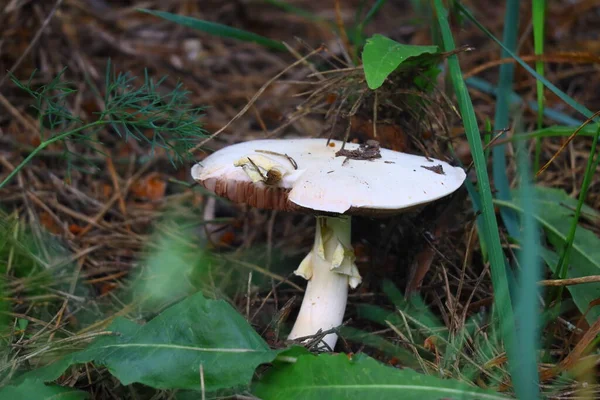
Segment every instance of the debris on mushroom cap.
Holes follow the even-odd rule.
[[[452,166],[439,160],[379,148],[380,158],[362,159],[347,159],[343,155],[335,156],[342,146],[341,141],[331,141],[329,146],[326,139],[273,139],[249,141],[226,147],[212,154],[191,169],[193,178],[208,189],[235,202],[243,203],[262,208],[289,210],[319,211],[329,213],[354,215],[369,214],[374,215],[395,213],[408,208],[428,203],[452,193],[461,186],[466,176],[462,168]],[[263,174],[258,180],[256,174],[251,178],[241,166],[240,161],[250,158]],[[274,168],[282,173],[281,179],[273,184],[266,184],[264,172]],[[346,143],[345,150],[354,151],[360,149],[358,144]],[[261,169],[255,161],[266,162]],[[261,158],[265,153],[269,154],[268,161]],[[440,167],[444,174],[438,173]],[[295,170],[290,159],[294,161]]]
[[[279,183],[285,174],[294,171],[290,166],[286,166],[266,156],[260,155],[245,156],[234,162],[235,167],[241,166],[251,179],[254,184],[261,181],[268,185],[273,185]]]

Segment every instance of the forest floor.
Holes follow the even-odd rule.
[[[205,207],[210,196],[192,182],[189,168],[211,152],[236,142],[267,137],[342,137],[351,118],[350,140],[362,141],[375,136],[368,112],[362,110],[350,117],[341,116],[336,130],[324,124],[322,108],[298,112],[312,70],[304,63],[286,68],[322,45],[328,50],[310,58],[338,68],[355,67],[345,57],[347,44],[329,25],[260,1],[145,1],[63,0],[42,2],[13,0],[0,5],[0,181],[56,129],[50,121],[39,121],[34,96],[16,85],[10,75],[33,88],[51,84],[57,76],[77,93],[67,96],[62,106],[82,124],[94,121],[105,108],[107,68],[137,77],[134,85],[143,84],[145,74],[156,80],[166,77],[156,92],[165,94],[182,85],[192,106],[204,108],[201,121],[205,134],[192,144],[204,144],[194,151],[181,150],[188,157],[175,162],[165,150],[104,127],[94,131],[87,138],[49,144],[0,191],[3,234],[28,237],[23,244],[53,270],[52,278],[32,272],[35,268],[12,258],[0,268],[5,276],[10,320],[22,317],[46,342],[49,334],[81,334],[106,327],[117,315],[139,320],[149,312],[138,308],[132,290],[140,271],[150,263],[165,236],[189,238],[198,248],[198,254],[212,254],[201,283],[192,280],[191,288],[175,288],[169,301],[199,289],[232,303],[271,345],[280,346],[301,302],[304,281],[291,273],[311,247],[314,234],[313,216],[252,209],[217,200],[213,213]],[[383,219],[355,218],[352,239],[364,284],[350,294],[346,327],[377,335],[398,344],[407,341],[394,330],[374,320],[365,304],[389,311],[394,307],[384,281],[402,291],[418,292],[430,311],[452,331],[459,331],[468,316],[488,312],[492,304],[492,281],[476,240],[475,217],[464,189],[447,199],[414,213]],[[600,9],[593,1],[549,2],[545,48],[547,79],[592,111],[600,109],[599,46]],[[452,160],[446,145],[451,143],[460,161],[469,166],[471,160],[462,122],[449,98],[441,127],[435,131],[391,118],[378,129],[381,146]],[[365,30],[366,34],[380,33],[405,44],[428,45],[434,43],[427,17],[414,10],[409,1],[389,1]],[[501,63],[500,48],[469,23],[454,31],[457,46],[469,45],[472,50],[458,54],[464,75],[495,86]],[[579,194],[591,140],[584,138],[572,141],[536,182],[543,186],[563,189],[573,198]],[[189,29],[141,12],[137,8],[161,10],[224,24],[287,43],[293,51],[278,51]],[[508,132],[535,130],[537,113],[527,105],[536,100],[536,80],[517,65],[513,88],[524,104],[512,110],[515,121]],[[361,1],[321,2],[298,0],[287,2],[321,19],[351,25]],[[464,2],[496,37],[502,37],[504,8],[501,2]],[[494,119],[495,97],[491,92],[470,85],[470,93],[481,128]],[[556,113],[546,114],[545,126],[585,121],[550,92],[546,92],[546,107]],[[353,353],[364,351],[392,365],[402,366],[398,358],[350,335],[342,338],[338,350]],[[569,327],[582,321],[575,312],[552,327],[557,343],[554,356],[567,355],[574,345]],[[518,54],[533,65],[530,3],[522,3]],[[540,159],[545,163],[559,150],[565,138],[544,139]],[[591,184],[586,204],[600,210],[600,179]],[[115,388],[98,379],[99,390],[109,399]],[[41,346],[33,337],[19,349],[26,353]],[[508,149],[510,176],[515,177],[516,164],[510,143]],[[206,215],[220,220],[206,225]],[[210,141],[204,139],[228,125]],[[600,228],[587,224],[598,235]],[[270,80],[287,69],[277,81]]]

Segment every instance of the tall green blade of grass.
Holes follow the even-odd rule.
[[[495,115],[494,128],[497,132],[510,127],[509,116],[510,96],[512,89],[514,74],[514,63],[505,63],[500,66]],[[494,184],[497,191],[497,197],[502,200],[511,200],[510,186],[506,171],[506,146],[502,144],[494,147],[492,151],[493,160],[492,165]],[[517,44],[517,37],[519,22],[519,0],[507,0],[504,22],[503,42],[506,48],[515,51]],[[503,208],[500,212],[502,218],[505,226],[510,236],[518,238],[520,234],[518,225],[517,216],[514,211]],[[509,56],[507,52],[503,50],[500,57],[505,58]],[[500,139],[505,137],[507,133],[504,133]]]
[[[539,309],[538,294],[539,288],[537,284],[541,276],[539,230],[538,224],[535,217],[536,211],[535,193],[531,176],[527,149],[525,143],[521,141],[516,143],[520,186],[518,200],[524,210],[521,221],[523,229],[520,242],[521,246],[518,254],[520,267],[515,310],[516,321],[518,339],[517,346],[519,357],[518,375],[513,377],[516,388],[520,388],[519,398],[528,399],[534,399],[539,398],[538,372],[537,365],[537,350],[540,342],[539,337]]]
[[[504,44],[499,40],[474,17],[469,10],[464,7],[461,3],[456,2],[455,5],[458,10],[468,19],[476,25],[479,29],[508,53],[508,55],[518,63],[528,72],[539,81],[553,93],[575,110],[579,112],[587,118],[591,118],[594,114],[584,106],[578,103],[542,76],[540,75],[512,51],[504,46]]]
[[[212,22],[166,12],[146,9],[138,9],[138,11],[159,17],[169,21],[217,36],[235,39],[247,42],[253,42],[271,49],[283,51],[287,50],[283,43],[275,40],[270,39],[254,33],[220,24]]]
[[[519,356],[515,351],[514,314],[511,301],[506,267],[498,230],[498,226],[495,215],[489,178],[480,134],[472,103],[465,83],[463,79],[457,56],[454,55],[448,58],[448,65],[457,98],[459,108],[471,150],[478,180],[478,187],[481,198],[481,209],[483,221],[481,234],[486,242],[489,259],[494,290],[494,301],[497,311],[501,328],[501,332],[507,352],[509,361],[509,367],[514,377],[520,372],[515,367]],[[455,49],[455,44],[447,18],[447,11],[440,0],[435,0],[434,3],[445,51],[451,51]],[[517,393],[522,392],[521,388],[517,387]]]
[[[533,24],[534,51],[537,56],[543,55],[544,41],[545,15],[546,0],[533,0],[532,4]],[[544,90],[542,82],[537,79],[536,84],[538,109],[537,116],[537,129],[541,129],[543,125],[544,105]],[[536,141],[536,146],[534,166],[536,172],[539,168],[539,164],[541,152],[541,147],[542,141],[540,137]],[[544,62],[541,60],[537,60],[535,64],[536,71],[539,75],[544,76]]]

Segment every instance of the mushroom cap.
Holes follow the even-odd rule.
[[[192,167],[192,177],[208,190],[237,203],[243,203],[259,208],[330,214],[367,215],[371,216],[397,214],[449,195],[461,186],[466,177],[464,170],[439,160],[403,153],[381,148],[379,158],[364,160],[335,155],[341,148],[343,142],[332,140],[327,146],[327,139],[290,139],[253,140],[232,145],[217,151]],[[261,160],[269,159],[268,165],[272,166],[271,160],[277,163],[281,178],[273,185],[261,181],[254,182],[240,165],[239,160],[247,158]],[[344,150],[358,150],[359,144],[346,143]],[[296,170],[293,161],[298,165]]]

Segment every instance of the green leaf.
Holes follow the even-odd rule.
[[[167,309],[151,321],[142,326],[122,318],[116,319],[109,329],[116,335],[97,338],[87,349],[68,356],[56,363],[28,373],[27,377],[50,382],[59,377],[69,365],[90,362],[104,366],[125,385],[137,382],[159,389],[200,389],[200,366],[203,366],[205,390],[209,392],[224,388],[230,388],[248,384],[257,366],[272,361],[277,354],[230,305],[223,301],[208,300],[198,293]]]
[[[29,324],[29,320],[21,318],[18,318],[17,320],[17,324],[19,329],[25,331],[27,327]]]
[[[26,380],[16,386],[10,385],[0,389],[0,399],[21,400],[74,400],[85,399],[89,397],[87,393],[70,388],[52,385],[53,386],[48,386],[39,381],[34,381]]]
[[[264,400],[325,399],[331,400],[340,399],[369,399],[438,400],[444,398],[476,399],[480,400],[505,399],[508,398],[492,391],[488,391],[453,380],[446,380],[421,374],[409,369],[401,370],[386,366],[367,356],[359,355],[350,360],[346,354],[322,354],[318,356],[310,355],[298,357],[297,362],[271,369],[254,387],[254,394]]]
[[[537,188],[535,199],[536,203],[535,208],[537,212],[535,216],[542,226],[549,242],[558,252],[562,251],[566,242],[573,216],[573,210],[560,204],[570,206],[575,199],[569,199],[565,192],[561,190],[542,188]],[[583,277],[600,274],[600,240],[593,232],[578,225],[571,251],[570,265],[567,271],[567,278]],[[588,309],[591,301],[600,298],[600,283],[589,283],[578,285],[567,286],[575,303],[581,312],[585,313]],[[543,249],[542,256],[552,271],[555,272],[559,258],[556,253],[547,249]],[[600,307],[593,307],[587,315],[587,320],[591,323],[595,322],[600,316]],[[512,202],[505,202],[499,200],[495,202],[501,206],[510,208],[519,212],[523,212],[521,206]],[[598,212],[586,206],[581,209],[584,213],[588,211],[593,215]]]
[[[425,55],[438,55],[438,46],[419,46],[402,44],[395,41],[384,36],[377,34],[368,39],[363,51],[362,56],[366,81],[370,89],[374,90],[380,87],[390,74],[396,70],[402,64],[409,60],[413,61],[417,57]]]
[[[578,199],[572,197],[563,189],[551,188],[547,187],[537,186],[535,189],[535,200],[542,209],[549,207],[553,209],[555,213],[559,213],[566,217],[570,217],[578,204]],[[600,222],[600,212],[589,206],[584,204],[582,207],[582,217],[587,219],[591,222]]]
[[[153,15],[175,23],[208,33],[217,36],[230,38],[248,42],[253,42],[268,48],[282,51],[286,51],[286,47],[281,42],[266,38],[257,34],[243,30],[212,22],[165,12],[145,9],[137,9],[139,11]]]

